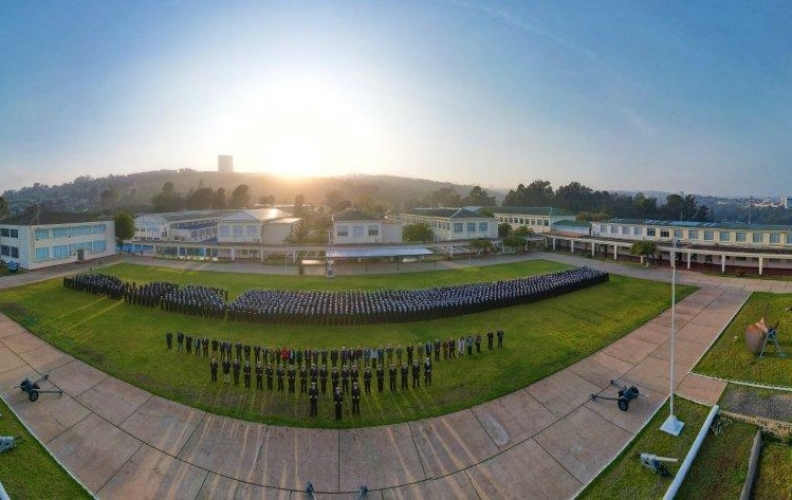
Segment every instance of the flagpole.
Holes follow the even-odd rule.
[[[677,240],[674,238],[671,259],[672,270],[671,297],[671,324],[670,347],[670,363],[669,386],[670,415],[663,424],[660,429],[665,432],[674,436],[678,436],[683,428],[684,423],[678,420],[674,413],[674,365],[675,343],[675,334],[676,330],[675,323],[675,301],[676,263],[676,258]]]

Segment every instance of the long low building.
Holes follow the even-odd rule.
[[[32,270],[67,263],[92,260],[116,254],[115,239],[115,226],[113,220],[97,220],[89,216],[77,214],[54,214],[42,213],[33,217],[21,216],[0,221],[0,258],[5,264],[13,263],[23,269]]]
[[[792,226],[730,223],[619,219],[600,222],[562,221],[554,224],[552,232],[546,235],[548,247],[555,250],[562,249],[614,258],[637,258],[629,253],[634,243],[640,241],[654,242],[658,251],[653,258],[660,262],[672,260],[672,256],[688,269],[698,265],[718,268],[722,272],[755,269],[761,276],[767,268],[792,272]]]

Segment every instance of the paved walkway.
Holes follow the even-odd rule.
[[[344,430],[301,429],[256,424],[210,414],[160,398],[113,378],[51,347],[6,317],[0,315],[0,394],[58,459],[100,498],[305,498],[305,485],[312,480],[319,497],[353,498],[361,484],[368,485],[370,498],[570,498],[601,471],[645,424],[664,401],[668,391],[670,316],[669,310],[599,352],[539,382],[494,401],[441,417],[390,426]],[[678,280],[702,287],[677,305],[675,373],[678,394],[710,405],[718,400],[726,384],[687,374],[754,290],[792,292],[792,282],[721,279],[680,271]],[[671,278],[668,269],[646,269],[547,253],[540,257],[603,268],[613,273],[663,280]],[[34,404],[12,386],[35,372],[49,374],[65,392],[62,396],[44,395]],[[591,392],[612,395],[611,378],[637,385],[643,396],[632,402],[628,412],[620,412],[613,401],[590,401]]]

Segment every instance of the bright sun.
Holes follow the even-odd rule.
[[[234,152],[256,162],[254,169],[288,177],[327,176],[343,174],[373,159],[372,149],[376,143],[374,129],[359,105],[349,98],[328,80],[301,77],[283,79],[251,90],[239,99],[245,103],[234,127],[234,137],[230,137]]]

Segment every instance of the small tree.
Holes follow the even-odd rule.
[[[489,253],[494,250],[494,246],[493,242],[487,239],[482,238],[478,238],[471,241],[470,246],[477,251],[478,255]]]
[[[640,256],[641,263],[648,265],[648,263],[646,260],[647,257],[655,255],[656,251],[656,247],[655,243],[648,241],[639,241],[634,243],[633,243],[630,249],[630,254]]]
[[[511,235],[513,231],[511,224],[503,222],[505,223],[502,223],[498,224],[498,234],[499,238],[505,238]]]
[[[515,251],[520,248],[525,248],[525,238],[522,236],[516,234],[512,234],[503,239],[503,243],[504,247],[512,247]]]
[[[403,240],[409,242],[419,242],[432,241],[434,237],[434,234],[430,225],[426,222],[417,222],[419,223],[408,224],[404,226],[403,233]]]
[[[124,242],[125,241],[130,239],[134,236],[135,230],[135,225],[134,220],[131,215],[125,212],[121,212],[115,216],[114,220],[116,241],[117,247],[122,247]]]

